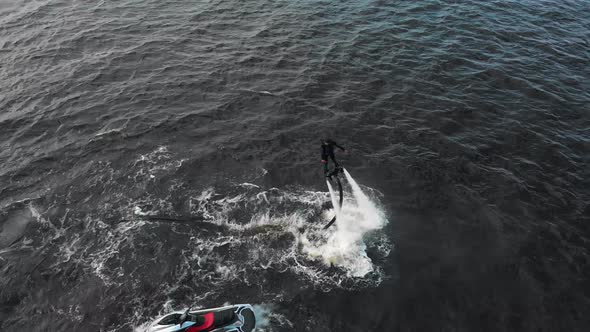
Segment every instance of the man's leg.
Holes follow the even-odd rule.
[[[322,154],[322,159],[321,161],[324,174],[327,176],[328,172],[328,158],[329,156],[325,154]]]
[[[337,167],[338,169],[339,165],[335,158],[335,156],[332,152],[332,154],[330,154],[330,158],[333,162],[335,166],[336,169]]]

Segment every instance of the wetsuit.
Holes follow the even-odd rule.
[[[339,145],[331,139],[327,139],[322,142],[321,149],[321,153],[322,163],[324,172],[328,177],[328,159],[332,160],[336,168],[340,166],[339,165],[335,158],[334,151],[334,147],[337,147],[343,151],[345,151],[345,148]]]

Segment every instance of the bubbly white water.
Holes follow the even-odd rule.
[[[283,314],[277,313],[273,304],[261,303],[263,304],[255,304],[252,306],[255,314],[256,320],[256,331],[264,332],[265,331],[273,331],[272,327],[273,325],[293,327],[293,323],[287,319]]]
[[[128,217],[128,221],[111,225],[98,218],[85,215],[84,224],[96,233],[97,243],[91,252],[76,254],[84,241],[83,235],[69,236],[59,253],[63,262],[73,260],[86,266],[107,285],[122,285],[126,262],[141,246],[135,246],[135,236],[154,230],[176,232],[191,231],[189,240],[183,247],[177,266],[176,278],[162,284],[162,293],[175,301],[174,307],[187,306],[183,300],[174,297],[180,282],[189,278],[209,287],[210,291],[197,292],[190,300],[191,307],[215,298],[227,284],[238,280],[247,284],[261,284],[267,287],[265,275],[274,270],[285,271],[288,277],[300,278],[325,291],[340,287],[353,288],[379,284],[384,276],[378,260],[374,262],[367,256],[367,248],[378,254],[378,259],[388,256],[392,246],[387,236],[378,231],[387,223],[384,213],[377,207],[380,202],[365,193],[349,173],[345,172],[347,181],[342,179],[345,191],[343,206],[338,205],[339,193],[328,183],[329,192],[306,190],[302,188],[266,188],[250,182],[238,183],[223,194],[215,186],[194,191],[175,186],[167,197],[154,197],[150,194],[127,202],[122,213]],[[130,173],[143,183],[154,181],[148,174],[164,175],[174,170],[176,158],[168,155],[164,147],[134,163]],[[187,196],[188,216],[198,216],[199,222],[215,224],[220,233],[193,231],[187,221],[178,224],[158,221],[144,217],[175,215],[173,191],[180,191]],[[139,315],[132,320],[136,331],[144,331],[155,318]],[[277,312],[265,315],[274,325],[287,326],[292,324]],[[330,198],[336,209],[323,210],[322,206]],[[336,223],[327,230],[322,228],[338,213]],[[265,328],[261,323],[261,331],[273,331],[273,326]],[[338,271],[330,270],[329,266],[337,267]],[[174,166],[169,169],[161,164]]]
[[[344,204],[339,207],[338,194],[328,180],[327,184],[330,198],[335,208],[323,214],[321,223],[310,223],[310,219],[325,200],[326,194],[321,192],[303,191],[288,191],[275,188],[264,190],[256,185],[239,185],[247,190],[232,195],[215,198],[215,188],[209,188],[191,198],[191,206],[194,213],[203,216],[207,222],[227,227],[232,246],[251,246],[246,243],[261,242],[249,249],[251,263],[264,269],[271,268],[275,265],[290,265],[294,273],[307,276],[317,284],[322,285],[339,283],[323,275],[322,271],[305,263],[302,258],[322,261],[326,266],[339,266],[350,278],[361,278],[377,269],[366,253],[367,243],[366,235],[382,228],[387,222],[385,215],[363,191],[347,170],[343,170],[351,190],[344,192]],[[293,234],[295,241],[281,251],[270,250],[264,244],[275,236],[270,233],[259,234],[252,238],[244,238],[238,234],[244,231],[268,225],[282,226],[278,232],[289,232]],[[226,259],[224,264],[207,273],[209,280],[229,281],[239,274],[239,263]],[[251,214],[247,222],[234,221],[235,210],[247,209]],[[146,211],[136,206],[135,215],[140,216],[165,213],[165,211]],[[209,248],[216,248],[216,242],[223,243],[222,239],[199,239],[198,243],[209,243]],[[378,249],[385,257],[389,252],[390,242],[386,241]],[[276,207],[283,204],[299,206],[287,212],[282,212]],[[327,231],[322,228],[335,214],[337,218],[335,223]],[[286,261],[296,261],[295,267]],[[197,256],[202,257],[204,252],[199,252]],[[164,210],[168,209],[164,203]]]

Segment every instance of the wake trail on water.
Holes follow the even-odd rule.
[[[101,218],[90,218],[87,222],[95,224],[101,240],[90,254],[75,255],[86,238],[76,232],[66,236],[60,253],[64,261],[75,259],[88,265],[95,274],[107,285],[121,285],[123,272],[134,258],[136,248],[127,240],[151,232],[167,233],[174,231],[177,242],[183,244],[184,255],[180,255],[180,269],[205,289],[222,286],[247,276],[252,282],[264,282],[266,273],[277,270],[286,271],[294,278],[311,281],[314,286],[327,290],[337,287],[357,287],[361,285],[378,284],[383,276],[380,263],[388,256],[393,245],[386,234],[380,230],[388,221],[380,208],[379,197],[373,189],[358,184],[345,170],[339,181],[345,182],[344,201],[340,204],[339,188],[328,182],[328,191],[312,191],[301,188],[268,188],[247,182],[223,188],[208,187],[196,190],[174,183],[163,193],[156,195],[147,190],[145,196],[129,198],[119,212],[127,221],[115,225],[105,224]],[[110,164],[102,164],[102,172],[109,176],[130,177],[145,187],[153,186],[161,177],[177,172],[185,160],[176,156],[164,145],[152,152],[138,156],[130,169],[117,175]],[[186,210],[179,212],[173,202],[180,197],[186,197]],[[197,302],[212,298],[216,292],[204,292]],[[335,208],[327,210],[322,208],[328,198]],[[336,215],[336,223],[326,230],[324,226]],[[174,293],[175,283],[171,281],[169,293]],[[60,235],[61,229],[51,231]],[[328,270],[331,265],[338,269]]]
[[[167,303],[158,313],[153,306],[141,307],[126,320],[138,331],[144,331],[156,317],[189,306],[220,303],[226,301],[235,284],[259,285],[277,295],[261,295],[255,299],[268,304],[295,296],[289,284],[294,281],[305,287],[330,291],[334,289],[358,289],[377,286],[387,277],[383,267],[393,246],[387,234],[381,230],[387,223],[386,214],[379,208],[381,195],[375,190],[360,184],[345,170],[339,180],[344,187],[344,202],[340,204],[340,188],[328,182],[328,190],[308,190],[303,187],[269,188],[250,182],[234,183],[224,187],[192,188],[179,182],[170,183],[164,189],[150,190],[161,185],[161,179],[178,172],[185,160],[163,145],[152,152],[140,155],[125,169],[116,169],[109,163],[100,163],[96,168],[98,176],[89,180],[89,186],[104,181],[113,187],[113,192],[125,192],[121,184],[108,179],[131,178],[140,188],[147,188],[143,196],[121,196],[122,204],[116,211],[124,222],[110,223],[104,219],[112,214],[110,205],[90,214],[70,215],[68,210],[53,216],[47,212],[53,208],[36,201],[22,206],[9,218],[14,219],[14,231],[8,237],[0,235],[0,243],[13,243],[26,227],[25,222],[38,221],[43,227],[42,237],[48,241],[61,241],[55,254],[59,262],[72,262],[83,267],[109,287],[131,288],[143,286],[134,282],[153,269],[151,256],[146,256],[142,244],[148,239],[162,237],[173,243],[171,249],[166,249],[167,243],[155,255],[163,261],[174,262],[162,268],[165,273],[153,280],[159,283],[157,298]],[[292,325],[280,311],[273,311],[271,307],[259,307],[260,331],[273,331],[275,326],[288,327]],[[84,223],[92,233],[65,232],[71,223]],[[278,285],[274,281],[277,273],[290,282]],[[336,223],[326,230],[324,226],[338,213]],[[327,199],[332,201],[334,209],[324,209]],[[178,199],[185,200],[180,208],[173,203]],[[186,287],[193,291],[189,294],[182,292]],[[91,239],[93,243],[89,249],[85,244]],[[265,328],[265,319],[270,327]]]

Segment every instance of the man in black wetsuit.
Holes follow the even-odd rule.
[[[328,159],[332,160],[335,166],[335,170],[339,168],[339,165],[335,158],[334,151],[334,147],[337,147],[343,151],[346,152],[345,148],[339,145],[334,141],[330,139],[326,139],[322,138],[321,141],[322,142],[321,149],[321,159],[322,157],[321,163],[322,163],[325,176],[329,178],[333,172],[329,172],[328,167]]]

